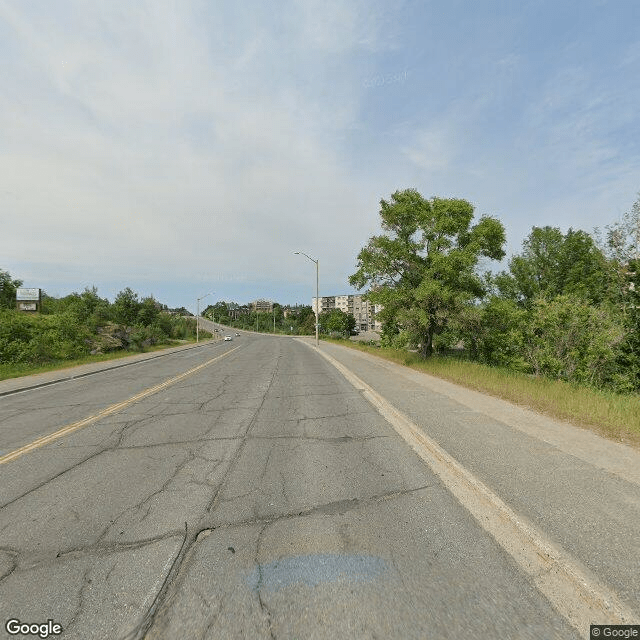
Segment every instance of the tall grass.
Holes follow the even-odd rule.
[[[399,349],[376,347],[348,341],[334,341],[339,344],[364,351],[423,372],[509,401],[556,418],[572,422],[613,439],[640,447],[640,395],[618,394],[540,377],[536,377],[451,356],[435,356],[426,360],[418,354]]]

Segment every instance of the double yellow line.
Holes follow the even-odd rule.
[[[74,432],[124,408],[148,396],[167,388],[189,376],[203,369],[218,360],[229,355],[241,347],[236,347],[228,351],[162,383],[147,389],[124,401],[110,406],[99,413],[63,427],[55,432],[37,439],[28,444],[0,457],[0,465],[15,460],[23,455],[48,444],[64,436]]]

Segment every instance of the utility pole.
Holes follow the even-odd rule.
[[[199,315],[200,317],[199,306],[200,300],[201,300],[210,295],[212,293],[208,293],[203,296],[198,298],[197,299],[197,304],[196,325],[196,341],[198,344],[199,340]]]
[[[294,254],[299,255],[303,255],[316,264],[316,292],[315,315],[315,325],[316,347],[320,346],[319,345],[319,302],[320,304],[319,295],[319,259],[314,259],[309,256],[303,252],[296,251]]]

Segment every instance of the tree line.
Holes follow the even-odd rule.
[[[256,330],[260,332],[273,332],[294,335],[315,335],[315,314],[311,305],[299,305],[292,307],[286,307],[278,303],[273,303],[272,313],[251,311],[248,307],[232,302],[220,301],[213,305],[208,305],[202,315],[225,325],[246,330]],[[334,309],[320,313],[318,321],[321,335],[349,336],[354,329],[356,324],[354,316],[343,312],[339,309]]]
[[[476,361],[534,375],[623,392],[640,391],[640,196],[621,220],[594,232],[534,226],[517,254],[510,258],[507,269],[496,273],[487,268],[490,262],[505,258],[505,226],[492,215],[474,220],[474,207],[464,199],[426,198],[412,188],[380,201],[382,234],[372,237],[358,255],[357,270],[348,280],[357,289],[367,288],[370,302],[383,306],[377,317],[383,324],[382,345],[418,349],[424,357],[455,352]],[[0,362],[38,364],[118,348],[139,349],[177,339],[188,339],[195,333],[195,319],[171,313],[151,296],[141,298],[128,287],[118,294],[113,303],[98,296],[95,286],[59,299],[44,294],[40,314],[26,314],[15,311],[15,293],[22,283],[0,268]],[[272,313],[254,313],[234,303],[219,302],[202,312],[220,323],[247,330],[274,331],[302,335],[315,333],[315,315],[310,305],[286,309],[275,302]],[[319,315],[320,333],[327,335],[350,335],[356,319],[336,309]]]
[[[382,345],[418,348],[425,358],[463,347],[462,353],[470,359],[523,372],[621,392],[637,392],[640,388],[640,278],[638,254],[640,239],[640,197],[621,220],[591,234],[581,230],[534,226],[522,245],[522,250],[508,261],[508,269],[495,273],[487,269],[487,261],[504,259],[506,236],[503,224],[492,216],[483,216],[474,223],[474,207],[464,199],[425,198],[413,188],[395,192],[388,201],[380,200],[382,234],[371,238],[358,255],[357,270],[348,281],[358,289],[369,287],[368,300],[384,306],[378,317],[383,323]]]

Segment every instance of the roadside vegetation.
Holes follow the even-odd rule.
[[[640,434],[640,197],[619,221],[604,228],[604,232],[534,226],[517,254],[510,257],[506,271],[491,271],[491,262],[505,258],[506,232],[501,222],[490,215],[474,220],[474,207],[463,199],[426,198],[409,188],[380,203],[382,235],[372,237],[358,255],[357,270],[348,280],[355,289],[367,289],[366,297],[381,308],[377,316],[383,327],[378,354],[548,413],[615,433]],[[110,353],[138,351],[194,338],[195,320],[169,311],[151,297],[141,299],[127,287],[112,303],[98,296],[95,287],[62,298],[44,297],[42,313],[31,315],[15,312],[15,289],[22,284],[0,269],[0,376],[5,369],[26,370]],[[315,317],[311,306],[288,307],[274,303],[272,313],[257,313],[234,302],[219,302],[204,309],[203,316],[237,329],[311,336],[315,331]],[[337,309],[319,315],[320,334],[324,337],[347,337],[353,330],[355,319]]]
[[[461,348],[469,360],[494,367],[596,389],[633,394],[640,392],[640,261],[637,254],[640,235],[640,198],[621,221],[606,228],[606,240],[581,230],[534,227],[523,243],[522,251],[510,259],[507,270],[496,273],[486,270],[487,261],[504,258],[505,230],[499,221],[486,215],[473,225],[474,207],[464,200],[425,199],[413,189],[394,193],[389,203],[381,200],[381,224],[385,234],[373,237],[358,255],[358,268],[349,281],[358,289],[368,288],[367,299],[384,307],[377,317],[383,324],[381,346],[417,350],[426,359]]]
[[[95,287],[60,298],[43,295],[41,313],[26,314],[15,309],[15,291],[22,283],[0,269],[0,379],[89,362],[103,360],[193,340],[196,332],[195,318],[184,317],[178,313],[171,313],[151,296],[141,299],[128,287],[118,294],[113,303],[99,297]],[[199,331],[202,338],[212,337],[210,333]]]
[[[557,419],[565,420],[589,429],[606,437],[640,447],[640,395],[616,393],[608,390],[597,389],[522,373],[502,367],[491,366],[469,360],[463,357],[451,355],[438,355],[425,359],[422,355],[398,348],[382,347],[369,343],[324,338],[329,341],[360,350],[411,368],[514,403]]]
[[[368,289],[367,298],[383,307],[377,316],[384,326],[379,346],[355,345],[403,364],[597,430],[640,444],[640,197],[619,221],[591,234],[570,228],[566,233],[555,227],[533,227],[520,252],[509,259],[507,271],[491,272],[487,261],[503,259],[506,234],[501,221],[486,215],[474,223],[474,206],[461,199],[423,198],[416,190],[396,191],[389,201],[382,200],[380,212],[383,235],[373,236],[359,254],[357,270],[349,279],[351,286]]]

